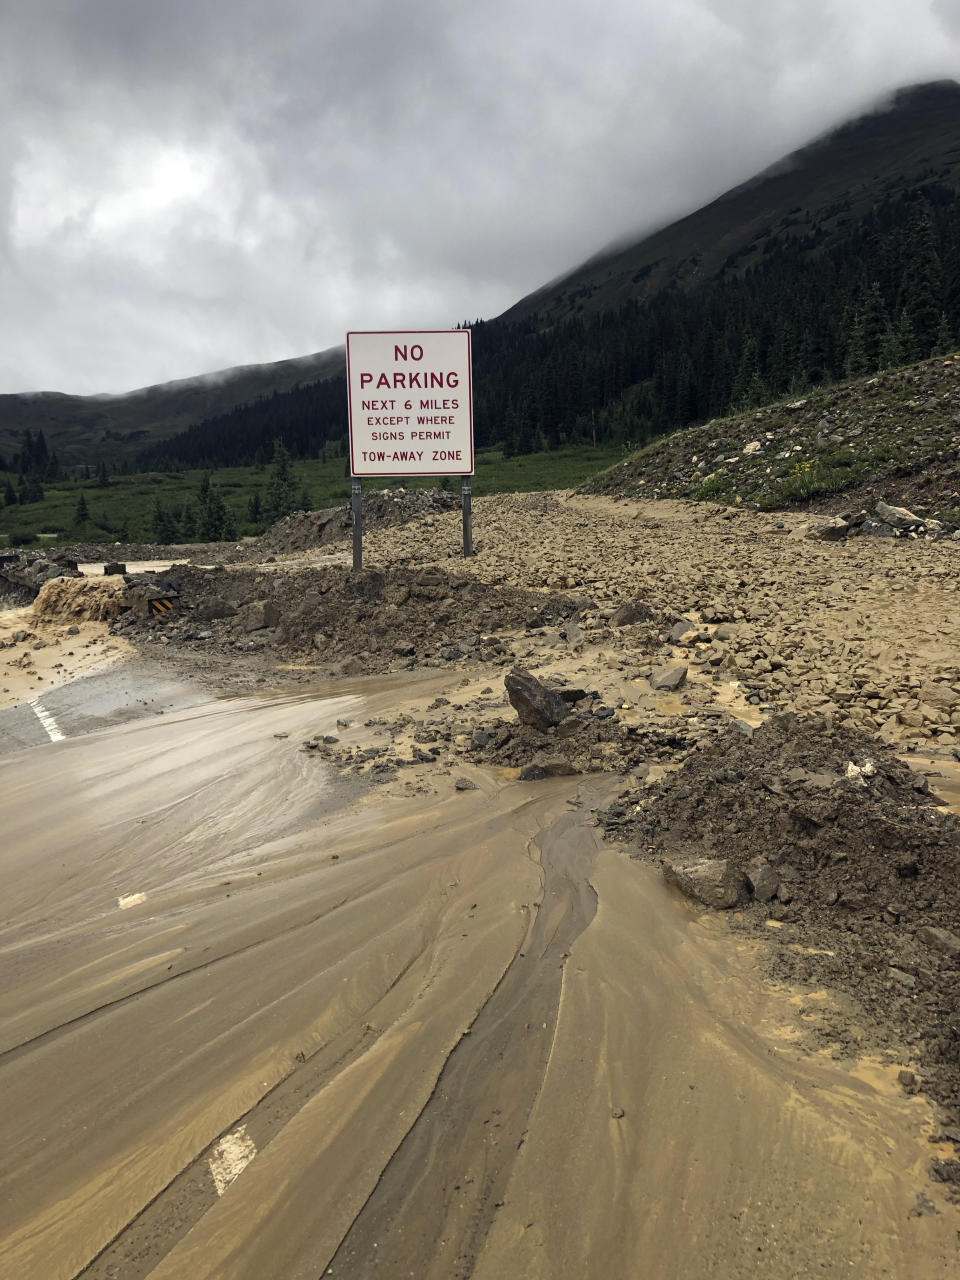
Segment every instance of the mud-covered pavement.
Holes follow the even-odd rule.
[[[138,715],[2,757],[3,868],[0,1261],[17,1278],[433,1277],[948,1276],[960,1265],[960,1213],[929,1165],[954,1159],[949,1122],[913,1078],[915,1045],[829,1033],[864,1021],[853,994],[810,968],[803,983],[771,963],[771,946],[821,949],[803,936],[804,911],[749,932],[695,907],[604,835],[596,814],[719,742],[731,715],[753,723],[793,703],[882,736],[932,775],[954,764],[950,692],[960,670],[955,565],[943,546],[811,547],[770,517],[720,516],[675,504],[629,508],[528,497],[477,503],[477,561],[454,561],[456,515],[439,514],[368,541],[367,563],[382,568],[393,630],[352,639],[347,623],[291,626],[284,594],[274,627],[246,626],[268,595],[228,600],[229,572],[263,594],[295,560],[220,571],[213,592],[235,611],[199,624],[186,590],[178,621],[120,627],[154,677],[199,673],[220,687],[262,684],[258,695],[149,707],[128,660],[116,670]],[[502,675],[517,663],[569,690],[570,738],[514,732]],[[580,772],[520,782],[522,753],[548,763],[560,753]],[[680,687],[654,691],[648,675],[681,660],[689,672]],[[615,610],[640,599],[653,613],[624,623]],[[473,579],[465,603],[472,630],[458,629],[456,604]],[[313,641],[316,630],[339,645],[332,655]],[[696,629],[670,638],[684,616]]]

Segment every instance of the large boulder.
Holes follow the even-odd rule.
[[[276,627],[280,621],[280,611],[278,605],[273,601],[254,601],[243,606],[239,611],[239,622],[244,631],[248,633],[263,629]]]
[[[926,926],[919,929],[917,933],[918,941],[930,948],[955,960],[960,960],[960,937],[948,930],[930,926]]]
[[[648,678],[649,685],[652,689],[660,691],[674,691],[680,688],[686,681],[688,670],[687,664],[677,664],[662,667],[652,673]]]
[[[905,508],[891,505],[880,499],[875,506],[875,514],[882,521],[893,528],[903,531],[918,529],[924,522],[922,518],[914,514]]]
[[[745,883],[743,875],[729,859],[702,859],[686,863],[664,860],[662,871],[664,879],[688,897],[708,907],[716,909],[727,909],[737,906],[743,898]]]
[[[511,704],[517,712],[520,722],[544,732],[551,727],[557,725],[569,715],[568,705],[558,693],[546,686],[530,673],[520,668],[515,668],[505,676],[505,686]]]
[[[612,625],[618,627],[632,625],[638,622],[653,620],[655,615],[651,607],[640,600],[635,599],[627,601],[620,605],[610,619]]]
[[[824,522],[814,526],[810,536],[823,541],[836,541],[843,540],[847,535],[851,527],[848,522],[841,517],[835,516],[829,518]]]
[[[238,610],[233,604],[222,597],[214,595],[202,601],[197,607],[194,614],[195,619],[199,621],[211,621],[234,616]]]
[[[755,900],[762,902],[769,902],[774,898],[780,886],[780,877],[776,870],[767,863],[761,859],[756,859],[746,868],[746,882]]]

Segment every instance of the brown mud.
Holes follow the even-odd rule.
[[[844,788],[834,791],[846,860],[823,863],[839,891],[868,898],[846,914],[803,899],[706,914],[666,887],[655,869],[603,840],[604,815],[668,796],[654,838],[626,823],[621,833],[652,863],[714,815],[713,850],[737,859],[774,832],[750,785],[750,742],[735,720],[765,726],[775,710],[816,711],[836,754],[883,766],[872,843],[948,831],[915,815],[940,812],[911,775],[951,788],[960,662],[955,562],[941,544],[813,548],[767,517],[708,515],[679,503],[615,504],[532,495],[477,502],[477,560],[458,561],[455,512],[370,535],[365,578],[286,562],[183,572],[176,618],[119,627],[146,662],[203,675],[224,690],[261,683],[258,697],[229,698],[7,757],[0,778],[5,826],[0,954],[9,978],[0,994],[0,1270],[22,1280],[317,1280],[321,1276],[626,1278],[880,1276],[919,1280],[956,1273],[960,1222],[952,1184],[930,1178],[931,1160],[954,1161],[954,1135],[918,1060],[925,1024],[869,1017],[885,991],[855,981],[866,943],[915,948],[920,927],[948,919],[912,898],[891,925],[887,889],[841,882],[887,871],[857,860],[856,821],[843,825]],[[502,676],[516,662],[569,692],[574,730],[518,730]],[[579,774],[518,782],[523,757],[563,754]],[[781,839],[823,876],[813,827]],[[826,769],[778,740],[765,755],[816,774]],[[654,691],[648,674],[678,662],[689,668],[679,687]],[[745,776],[707,785],[719,751]],[[615,610],[638,599],[649,612],[618,624]],[[943,958],[931,972],[946,992],[956,977]],[[214,596],[228,606],[222,618],[197,617]],[[303,588],[329,583],[306,610]]]

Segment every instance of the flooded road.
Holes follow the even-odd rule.
[[[291,1280],[322,1277],[624,1278],[861,1276],[928,1277],[956,1274],[955,1211],[916,1215],[917,1193],[936,1195],[926,1178],[928,1109],[879,1067],[850,1068],[800,1048],[796,993],[770,989],[716,919],[699,919],[647,870],[600,843],[590,812],[608,784],[565,778],[524,785],[475,771],[478,790],[392,797],[339,780],[300,747],[300,739],[397,708],[408,692],[399,678],[366,692],[210,702],[9,754],[0,767],[3,903],[0,931],[0,1273],[22,1280]]]

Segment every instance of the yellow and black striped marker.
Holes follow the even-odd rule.
[[[151,615],[160,615],[173,610],[173,602],[168,598],[162,598],[160,599],[154,599],[149,602]]]

